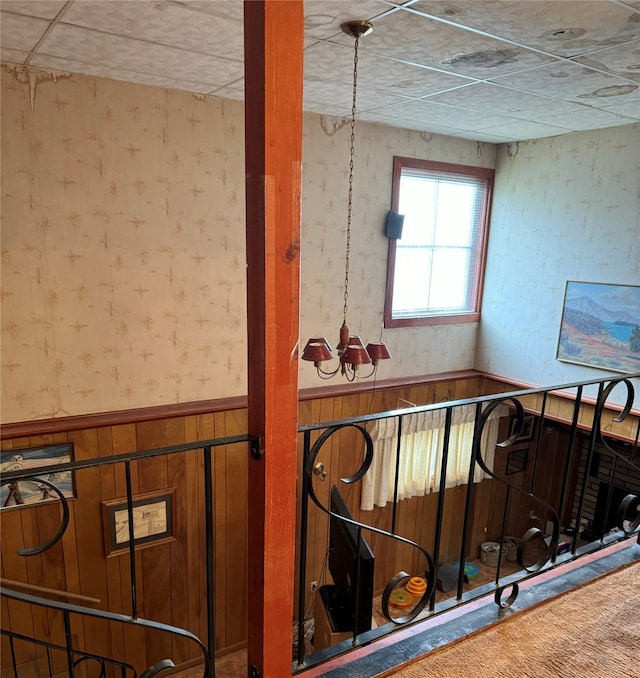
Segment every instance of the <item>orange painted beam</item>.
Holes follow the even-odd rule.
[[[302,0],[247,0],[244,6],[245,66],[245,132],[248,359],[248,433],[259,438],[262,459],[249,461],[248,571],[248,660],[250,677],[279,678],[291,675],[296,499],[296,446],[297,428],[301,181],[303,50],[304,13]]]

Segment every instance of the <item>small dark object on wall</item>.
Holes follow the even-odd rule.
[[[404,219],[404,215],[399,214],[393,211],[389,210],[387,214],[385,229],[385,236],[391,239],[400,239],[402,235],[402,231]]]

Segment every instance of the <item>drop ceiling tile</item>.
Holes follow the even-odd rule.
[[[554,125],[571,129],[575,131],[612,127],[626,124],[630,124],[634,121],[625,116],[618,115],[613,112],[585,107],[581,112],[574,113],[569,116],[562,114],[556,114],[538,118],[538,122],[545,124]],[[640,119],[640,111],[638,111],[637,119]]]
[[[48,19],[54,19],[60,11],[66,5],[66,0],[2,0],[0,7],[4,11],[12,12],[20,14]]]
[[[363,38],[360,44],[362,50],[420,65],[440,69],[447,72],[484,79],[549,62],[551,58],[458,28],[450,26],[402,9],[376,22],[373,33]],[[335,39],[346,45],[347,35]]]
[[[599,108],[610,112],[628,117],[636,120],[640,120],[640,106],[637,101],[622,102],[618,102],[611,100],[597,104]]]
[[[319,82],[340,82],[345,84],[352,83],[353,77],[353,66],[354,54],[353,47],[333,43],[319,42],[304,50],[304,77]],[[359,54],[359,81],[365,73],[371,70],[374,56],[366,54]]]
[[[5,49],[3,46],[0,51],[0,61],[3,63],[20,64],[24,64],[25,60],[26,60],[30,53],[23,51],[11,49]]]
[[[244,67],[242,62],[157,45],[139,40],[107,34],[64,24],[54,26],[39,50],[41,54],[63,58],[76,61],[79,53],[82,57],[81,62],[114,69],[168,78],[176,81],[201,82],[210,83],[211,87],[224,85],[243,76]]]
[[[456,87],[470,81],[466,78],[407,64],[397,60],[383,58],[373,53],[361,52],[358,61],[358,94],[369,89],[383,90],[398,96],[418,97]],[[317,81],[340,82],[350,87],[353,81],[353,48],[333,43],[320,42],[305,51],[305,78]]]
[[[211,95],[218,97],[236,100],[244,100],[244,78],[242,78],[219,88],[216,88],[208,93]]]
[[[613,47],[590,53],[589,57],[580,57],[575,60],[585,65],[608,71],[615,75],[637,81],[640,81],[640,39]]]
[[[411,8],[457,23],[463,23],[475,29],[521,44],[525,44],[552,54],[563,56],[573,56],[587,53],[605,46],[627,41],[640,36],[640,23],[632,8],[625,7],[620,3],[603,0],[539,1],[523,0],[473,0],[444,2],[436,0],[419,0]]]
[[[465,107],[475,110],[505,114],[515,118],[537,119],[540,115],[561,114],[569,114],[580,109],[580,105],[516,90],[491,83],[477,83],[446,92],[427,97],[427,101]]]
[[[321,81],[305,80],[303,88],[303,109],[320,113],[323,105],[327,114],[339,116],[351,116],[351,111],[352,101],[350,92],[346,90],[344,85],[335,86],[330,83]],[[362,104],[360,100],[357,104],[359,111],[359,117],[361,117]]]
[[[217,21],[222,20],[229,26],[233,25],[232,34],[239,35],[244,42],[244,2],[241,0],[179,0],[173,2],[169,1],[172,4],[179,4],[194,13],[201,12],[212,17]],[[304,39],[305,48],[317,43],[317,38],[305,34]],[[228,35],[223,35],[223,44],[228,39]],[[305,11],[308,3],[308,0],[305,3]],[[224,56],[228,56],[225,48]],[[377,0],[379,3],[383,0]]]
[[[305,18],[304,22],[305,33],[316,38],[325,39],[340,33],[342,23],[351,20],[373,20],[380,15],[394,9],[389,4],[378,0],[364,0],[356,1],[352,0],[337,2],[333,0],[305,0]]]
[[[381,58],[375,61],[371,72],[366,74],[362,79],[364,83],[404,96],[413,97],[420,97],[457,88],[471,82],[468,78],[455,75],[442,73],[436,70],[408,65],[395,61]]]
[[[640,107],[640,13],[640,1],[603,0],[369,0],[306,0],[304,110],[340,117],[350,117],[354,41],[340,30],[339,24],[346,19],[374,19],[374,32],[361,41],[358,81],[358,119],[423,131],[426,126],[434,132],[494,143],[561,133],[565,130],[617,124],[638,119]],[[2,1],[2,59],[8,63],[23,63],[54,17],[60,18],[30,62],[37,67],[75,72],[238,99],[243,99],[243,2],[236,0],[81,0]],[[423,11],[437,14],[445,22],[424,16]],[[468,21],[470,29],[446,23]],[[561,57],[554,58],[535,50],[547,50]],[[533,47],[528,50],[517,45],[526,42]],[[212,58],[212,50],[220,52],[220,59]]]
[[[410,100],[398,102],[380,109],[374,112],[377,115],[382,115],[387,118],[400,118],[409,119],[414,118],[417,120],[422,121],[426,119],[428,111],[437,105],[428,103],[422,99],[418,100]],[[441,109],[446,108],[441,106]]]
[[[173,0],[175,1],[168,0],[173,4],[178,4],[188,8],[193,11],[201,12],[212,16],[237,22],[242,26],[244,14],[244,3],[239,0]]]
[[[212,89],[212,84],[183,80],[176,80],[171,78],[125,70],[120,70],[96,64],[84,63],[69,59],[37,55],[30,64],[39,68],[50,70],[71,72],[133,83],[205,94]]]
[[[0,41],[3,48],[10,49],[16,49],[24,51],[31,51],[42,37],[51,23],[47,20],[2,12],[0,31]]]
[[[594,103],[598,104],[604,99],[615,97],[622,101],[640,101],[640,93],[638,85],[629,83],[627,80],[598,72],[588,68],[567,61],[560,64],[548,65],[522,73],[504,76],[493,79],[497,84],[501,84],[528,92],[588,105]]]
[[[512,141],[512,136],[508,136],[492,134],[488,134],[483,131],[464,131],[456,134],[452,134],[452,136],[458,137],[486,143],[497,144],[506,143]]]
[[[351,114],[351,109],[334,102],[329,103],[310,100],[305,97],[303,104],[303,111],[307,113],[314,113],[322,115],[332,116],[338,118],[348,118]],[[358,120],[364,120],[364,116],[358,116]]]
[[[63,22],[127,37],[133,37],[151,42],[214,55],[219,55],[242,61],[244,53],[243,48],[243,22],[222,16],[215,16],[199,11],[191,11],[188,4],[184,5],[164,2],[134,2],[118,0],[84,0],[73,4],[63,17]]]
[[[403,129],[408,129],[420,132],[426,134],[439,134],[453,136],[462,131],[457,128],[452,126],[430,124],[428,128],[422,123],[412,118],[405,118],[385,115],[381,112],[371,112],[367,114],[367,122],[376,123]]]
[[[410,100],[388,106],[375,112],[390,117],[413,118],[422,122],[423,129],[431,130],[433,125],[439,125],[456,128],[461,130],[482,129],[488,127],[518,122],[511,117],[504,116],[493,113],[481,112],[433,103],[422,100]]]
[[[334,83],[322,81],[306,80],[303,89],[305,103],[318,102],[331,102],[332,107],[347,111],[350,116],[352,105],[352,84]],[[367,110],[395,103],[401,100],[401,97],[391,95],[387,93],[371,89],[359,88],[357,94],[357,111],[360,113]]]
[[[519,122],[493,127],[489,127],[482,130],[482,132],[496,136],[501,136],[506,140],[526,140],[560,135],[572,132],[569,128],[535,122],[529,122],[517,121]]]

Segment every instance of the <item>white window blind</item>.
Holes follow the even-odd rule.
[[[398,500],[428,494],[439,489],[444,435],[446,409],[403,415],[398,486]],[[374,443],[373,463],[362,481],[361,510],[373,510],[374,505],[384,507],[388,501],[393,501],[396,461],[398,425],[398,416],[371,422],[367,427]],[[475,405],[466,405],[454,408],[450,433],[448,461],[446,471],[446,488],[467,483],[472,451],[475,411]],[[508,415],[509,411],[506,406],[498,406],[491,414],[484,428],[481,442],[482,456],[488,468],[492,470],[498,434],[499,418]],[[480,482],[486,475],[477,464],[474,474],[474,482]]]

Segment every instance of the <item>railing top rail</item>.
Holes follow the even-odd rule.
[[[610,383],[640,378],[640,372],[629,374],[615,374],[595,380],[586,380],[551,386],[530,388],[456,400],[449,400],[441,402],[357,416],[349,418],[324,422],[306,424],[298,427],[298,433],[329,428],[334,426],[355,424],[400,416],[404,416],[420,412],[451,408],[481,403],[519,398],[524,396],[542,393],[553,393],[573,388],[577,388],[585,386],[595,386]]]
[[[247,433],[219,438],[196,441],[146,450],[135,451],[114,455],[90,458],[27,469],[2,473],[2,482],[7,482],[17,480],[27,476],[32,476],[36,471],[38,475],[55,472],[61,472],[69,470],[76,470],[125,462],[201,449],[209,447],[218,447],[252,441],[255,438]],[[16,453],[21,452],[17,448]]]

